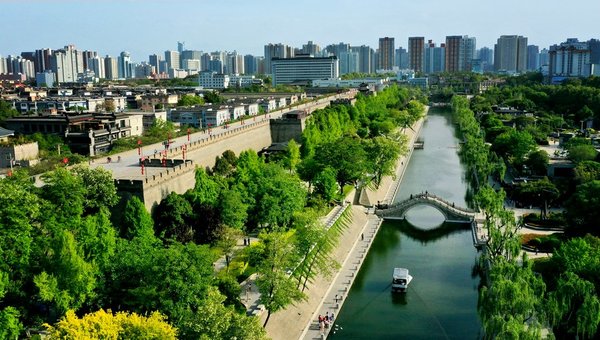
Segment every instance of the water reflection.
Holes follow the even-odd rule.
[[[418,206],[407,212],[407,221],[387,221],[383,223],[356,278],[342,309],[335,320],[341,326],[336,334],[329,334],[330,339],[432,339],[436,338],[469,339],[480,338],[480,321],[477,312],[478,285],[480,281],[477,265],[477,253],[473,245],[469,224],[443,223],[443,216],[433,208]],[[420,137],[425,140],[425,150],[414,151],[396,199],[404,199],[415,193],[428,191],[462,206],[467,206],[464,200],[468,185],[465,181],[465,174],[456,153],[458,143],[450,115],[431,111]],[[391,294],[391,281],[394,267],[407,267],[414,278],[405,294]]]

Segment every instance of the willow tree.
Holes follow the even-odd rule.
[[[284,308],[288,305],[302,300],[306,298],[304,294],[298,289],[294,278],[289,274],[289,270],[294,267],[297,259],[296,252],[294,251],[293,232],[285,232],[275,231],[270,233],[261,233],[259,237],[261,241],[261,255],[262,259],[257,269],[258,275],[256,282],[260,293],[260,303],[264,305],[267,311],[267,317],[262,327],[266,327],[272,313],[276,312]]]
[[[531,268],[531,262],[524,256],[522,266],[500,257],[490,269],[490,285],[481,288],[478,309],[484,328],[486,338],[493,339],[497,338],[520,339],[541,339],[541,331],[545,322],[544,303],[545,285],[541,277],[533,272]]]

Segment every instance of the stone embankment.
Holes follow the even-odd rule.
[[[324,315],[328,312],[337,315],[342,307],[348,292],[361,266],[381,223],[380,218],[373,214],[371,208],[352,204],[347,208],[351,210],[352,222],[340,238],[338,246],[331,255],[341,266],[339,270],[330,277],[317,276],[306,292],[307,300],[272,315],[266,328],[268,335],[273,339],[320,339],[327,334],[321,334],[317,320],[319,315]],[[384,178],[378,189],[374,190],[368,190],[367,195],[371,202],[392,200],[396,193],[413,150],[413,146],[421,129],[424,119],[415,123],[411,128],[404,131],[408,138],[409,144],[409,153],[398,161],[395,180],[389,176]],[[260,317],[263,322],[267,313],[263,313]],[[332,329],[328,327],[327,332]],[[353,197],[353,192],[349,197]]]

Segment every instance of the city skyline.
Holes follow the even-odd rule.
[[[71,43],[81,50],[95,50],[101,55],[118,56],[121,51],[130,51],[132,61],[144,61],[152,54],[159,54],[167,50],[177,50],[177,41],[184,41],[186,49],[209,51],[237,51],[242,54],[263,55],[264,44],[281,42],[298,48],[310,40],[323,47],[328,44],[343,42],[356,46],[365,45],[377,48],[379,38],[387,36],[395,38],[395,47],[408,47],[408,36],[422,36],[437,43],[444,42],[446,35],[468,35],[477,38],[477,48],[494,46],[499,36],[506,35],[521,35],[527,37],[530,44],[546,48],[570,38],[588,39],[597,37],[599,32],[593,29],[594,16],[600,9],[600,2],[585,0],[574,0],[567,6],[556,0],[546,1],[543,7],[527,2],[512,0],[503,2],[500,9],[497,3],[487,4],[464,0],[449,2],[438,0],[397,5],[397,11],[389,10],[389,2],[378,0],[365,4],[356,0],[319,2],[314,0],[304,1],[301,5],[269,0],[250,2],[233,0],[225,4],[187,1],[165,2],[132,0],[128,1],[80,2],[72,0],[24,1],[7,0],[2,3],[3,10],[0,14],[0,30],[14,34],[3,34],[0,40],[0,55],[5,56],[42,48],[58,49]],[[566,18],[571,18],[569,25],[557,24],[557,13]],[[510,8],[514,11],[503,15],[502,8]]]

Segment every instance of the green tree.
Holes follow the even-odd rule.
[[[206,102],[209,103],[216,104],[220,104],[225,102],[225,98],[220,95],[217,91],[208,91],[203,93],[203,97]]]
[[[285,155],[283,159],[284,167],[291,171],[295,171],[297,164],[301,161],[300,147],[293,139],[288,142],[288,144],[286,148]]]
[[[42,197],[48,201],[54,207],[47,211],[48,215],[56,217],[57,220],[63,222],[68,225],[72,223],[77,223],[84,211],[86,199],[86,190],[81,177],[75,175],[64,168],[59,168],[41,176],[46,184],[42,193]]]
[[[594,284],[586,280],[571,272],[568,272],[560,276],[556,290],[550,293],[548,307],[551,317],[551,321],[553,325],[566,329],[567,332],[582,338],[592,338],[597,332],[600,321],[600,302]]]
[[[205,204],[216,205],[221,192],[223,190],[223,186],[214,176],[209,176],[203,168],[197,167],[195,175],[195,185],[193,190],[189,190],[186,194],[186,198],[193,204]]]
[[[201,97],[197,96],[193,94],[186,94],[181,96],[177,104],[179,106],[186,106],[203,105],[205,100]]]
[[[527,339],[541,339],[541,331],[545,323],[544,303],[545,285],[542,279],[532,271],[530,262],[525,258],[522,265],[500,258],[490,269],[490,279],[491,285],[483,287],[480,291],[480,297],[478,308],[484,327],[486,338]]]
[[[496,152],[501,156],[513,159],[515,162],[520,163],[524,160],[527,155],[536,148],[536,144],[532,136],[526,131],[520,131],[512,129],[499,135],[494,141],[491,149]]]
[[[600,180],[594,180],[578,186],[574,194],[566,203],[566,215],[573,232],[584,232],[589,231],[596,235],[600,234],[597,222],[600,221]]]
[[[0,123],[4,122],[5,120],[19,115],[19,112],[13,108],[11,104],[9,102],[0,99]]]
[[[233,228],[240,230],[244,229],[248,216],[248,204],[245,203],[242,196],[241,190],[237,190],[234,186],[233,188],[222,191],[218,204],[222,223]]]
[[[154,216],[156,232],[159,237],[164,240],[173,240],[184,243],[191,242],[194,238],[194,231],[190,225],[190,221],[193,215],[192,207],[188,201],[180,195],[173,192],[161,201],[161,202],[155,209]]]
[[[568,148],[568,158],[572,160],[573,162],[578,163],[585,161],[591,161],[596,159],[598,153],[595,148],[591,145],[587,144],[588,145],[575,145]]]
[[[111,172],[100,167],[92,169],[84,165],[76,165],[72,170],[73,174],[80,177],[85,190],[84,207],[87,212],[97,212],[101,207],[109,208],[113,207],[119,200],[112,176]]]
[[[549,156],[547,152],[543,150],[532,151],[527,157],[527,161],[526,159],[525,164],[531,170],[532,174],[541,176],[545,176],[547,173],[547,168],[550,160]]]
[[[8,306],[0,311],[0,338],[5,339],[18,339],[20,335],[24,328],[20,320],[20,314],[18,310],[14,307]]]
[[[367,155],[359,140],[351,137],[344,137],[337,141],[320,145],[315,154],[315,161],[323,167],[329,166],[336,170],[338,184],[342,191],[345,184],[354,183],[364,178],[365,174],[368,169],[367,159]]]
[[[93,265],[85,261],[73,236],[68,230],[61,230],[54,237],[51,244],[52,248],[45,269],[42,273],[35,276],[33,281],[39,292],[39,297],[41,300],[52,304],[52,308],[56,310],[60,316],[70,309],[77,309],[81,307],[93,297],[96,284],[95,273],[96,271]]]
[[[600,163],[593,161],[581,161],[576,165],[575,170],[575,176],[576,180],[580,183],[586,183],[595,180],[600,180]]]
[[[229,270],[229,266],[231,258],[234,254],[234,249],[237,244],[238,240],[242,238],[243,234],[239,229],[229,227],[225,227],[218,240],[217,244],[222,250],[226,258],[227,273]]]
[[[559,197],[560,193],[557,187],[545,177],[545,178],[541,180],[524,183],[519,184],[516,190],[517,196],[519,200],[528,204],[532,204],[540,207],[542,219],[545,219],[547,215],[547,206]]]
[[[297,288],[293,278],[286,272],[294,265],[296,258],[296,254],[294,250],[293,236],[293,232],[272,232],[270,233],[261,233],[259,236],[262,246],[262,260],[257,268],[258,276],[256,281],[260,294],[260,303],[265,305],[267,312],[267,317],[262,327],[266,326],[272,314],[284,308],[289,304],[303,300],[306,296]]]
[[[322,197],[325,201],[330,202],[334,200],[338,192],[338,184],[336,178],[336,170],[328,166],[323,169],[320,173],[318,173],[314,179],[314,193]]]
[[[149,238],[154,238],[154,222],[141,201],[137,196],[133,196],[126,202],[121,228],[122,234],[126,239],[130,240],[136,237]]]
[[[224,306],[225,297],[215,289],[211,287],[202,305],[195,315],[194,322],[191,326],[194,329],[192,334],[196,338],[203,340],[222,339],[237,339],[260,340],[267,339],[265,330],[261,327],[257,318],[238,314],[230,307]]]
[[[374,174],[374,183],[378,188],[384,176],[395,176],[396,164],[400,156],[406,154],[408,151],[406,144],[406,138],[403,134],[403,138],[397,141],[385,137],[379,136],[366,141],[365,149],[367,156],[366,158],[370,173]]]

